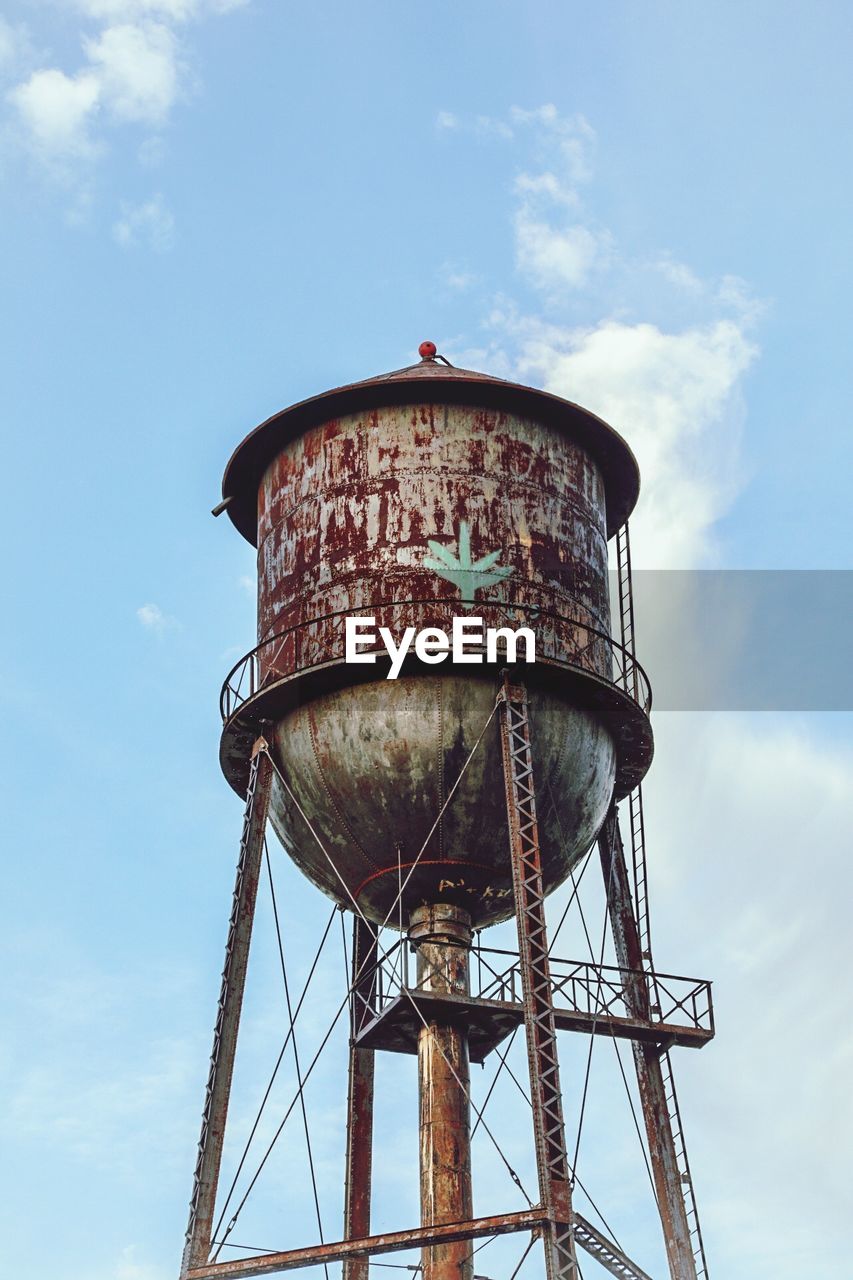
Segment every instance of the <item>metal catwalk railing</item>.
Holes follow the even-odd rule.
[[[483,619],[484,627],[529,627],[535,634],[537,659],[544,659],[610,683],[627,694],[648,714],[652,700],[650,681],[633,653],[612,636],[587,622],[553,610],[517,601],[469,601],[451,597],[425,600],[379,601],[362,609],[396,634],[415,619],[421,627],[445,624],[461,609]],[[344,620],[353,614],[353,606],[298,622],[263,641],[235,664],[223,684],[219,703],[223,721],[229,721],[247,700],[276,682],[344,658],[345,648]],[[386,652],[383,645],[362,648],[359,653],[380,655]],[[468,645],[465,652],[476,652],[475,646]]]
[[[651,1005],[650,1026],[678,1027],[714,1035],[714,1016],[710,981],[685,976],[621,969],[615,966],[550,957],[552,999],[556,1013],[575,1013],[591,1020],[628,1019],[632,1015],[626,1003],[625,990],[633,983],[641,983],[650,991],[653,986],[657,1001]],[[472,999],[518,1005],[522,998],[520,966],[517,953],[506,950],[475,946],[472,955]],[[374,973],[375,986],[370,1016],[377,1017],[406,990],[417,993],[422,987],[409,981],[408,944],[399,939],[377,964]]]

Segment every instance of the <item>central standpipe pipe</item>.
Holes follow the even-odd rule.
[[[418,1056],[420,1121],[420,1171],[421,1221],[424,1226],[471,1220],[473,1213],[471,1174],[470,1079],[467,1031],[445,1019],[435,1017],[419,1031]],[[415,909],[411,914],[409,936],[417,951],[417,988],[438,994],[469,995],[469,959],[472,940],[471,920],[467,911],[448,905],[434,905]],[[470,1240],[426,1247],[422,1253],[423,1280],[473,1280],[473,1249]]]

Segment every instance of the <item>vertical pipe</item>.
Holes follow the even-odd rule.
[[[464,1028],[436,1018],[420,1029],[418,1047],[420,1125],[420,1164],[421,1220],[424,1226],[471,1220],[473,1212],[471,1172],[468,1036]],[[418,908],[411,914],[409,935],[417,948],[417,988],[438,994],[469,995],[469,961],[472,937],[469,913],[447,904]],[[427,1247],[422,1252],[423,1280],[473,1280],[473,1252],[470,1240]]]
[[[352,982],[348,1093],[344,1223],[344,1239],[362,1239],[370,1234],[374,1093],[374,1050],[356,1046],[355,1037],[375,1014],[377,936],[372,927],[356,915],[353,925]],[[343,1280],[368,1280],[369,1258],[347,1258],[343,1264]]]

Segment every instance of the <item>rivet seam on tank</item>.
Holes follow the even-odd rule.
[[[458,554],[454,555],[452,550],[433,540],[427,540],[432,555],[424,558],[423,564],[459,589],[464,599],[507,578],[513,571],[511,567],[498,567],[497,562],[501,555],[501,549],[492,551],[476,561],[472,561],[470,531],[467,521],[462,520],[459,525],[457,543]]]

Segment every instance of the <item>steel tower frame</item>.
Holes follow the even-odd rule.
[[[344,1262],[344,1280],[366,1280],[371,1256],[529,1230],[543,1238],[546,1280],[578,1280],[577,1245],[622,1280],[651,1280],[643,1270],[572,1207],[573,1172],[567,1156],[558,1060],[557,1023],[545,916],[527,691],[517,674],[505,673],[499,695],[500,729],[522,993],[521,1012],[525,1029],[540,1203],[524,1211],[370,1235],[370,1195],[373,1138],[374,1052],[383,1045],[383,1024],[389,1021],[375,999],[380,966],[377,931],[362,917],[354,915],[351,990],[344,1231],[341,1241],[222,1262],[209,1262],[213,1218],[274,766],[263,736],[253,745],[239,858],[180,1280],[209,1280],[270,1275],[324,1262]],[[671,1280],[697,1280],[708,1275],[669,1055],[674,1036],[662,1039],[654,1017],[658,978],[652,968],[641,793],[637,787],[630,797],[632,867],[629,871],[614,803],[597,840],[627,1018],[619,1031],[631,1042]],[[634,617],[628,525],[616,535],[620,625],[625,651],[634,655]],[[489,1016],[493,1002],[470,998],[467,1007]],[[628,665],[621,676],[627,688],[634,676]],[[409,991],[413,1014],[424,1019]]]

